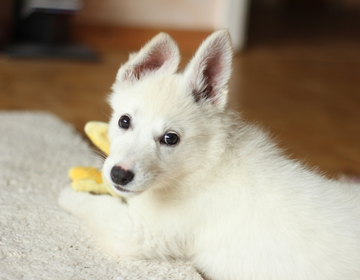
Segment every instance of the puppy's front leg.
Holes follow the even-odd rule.
[[[70,188],[66,188],[60,193],[59,203],[62,208],[76,216],[84,219],[94,234],[96,239],[100,245],[109,254],[117,257],[124,256],[139,257],[148,250],[144,247],[146,243],[144,239],[145,233],[144,234],[145,224],[139,218],[131,214],[127,205],[123,203],[121,199],[107,195],[92,195],[88,193],[74,191]]]

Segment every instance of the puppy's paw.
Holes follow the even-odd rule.
[[[81,192],[74,191],[74,190],[70,188],[66,188],[61,191],[58,202],[61,208],[65,209],[64,210],[77,216],[80,216],[83,211],[85,210],[90,194]]]

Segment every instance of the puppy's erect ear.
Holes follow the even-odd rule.
[[[169,35],[165,33],[160,33],[151,40],[137,53],[131,54],[127,63],[120,68],[117,75],[117,80],[121,82],[134,82],[143,78],[143,77],[152,73],[173,73],[176,71],[179,64],[180,57],[177,45]]]
[[[225,108],[227,101],[227,84],[231,75],[232,54],[233,54],[230,36],[227,30],[221,30],[216,32],[215,32],[204,41],[187,67],[184,73],[185,82],[191,91],[196,102],[201,103],[209,103],[221,109]]]

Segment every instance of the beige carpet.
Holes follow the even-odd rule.
[[[116,260],[103,253],[95,244],[85,225],[78,219],[66,213],[58,206],[57,201],[60,190],[70,184],[67,174],[69,167],[77,165],[100,165],[102,161],[89,150],[88,145],[70,125],[66,124],[53,115],[37,112],[0,112],[0,279],[202,279],[192,266],[176,260],[167,262],[137,260]]]

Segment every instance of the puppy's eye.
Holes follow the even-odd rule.
[[[124,129],[128,129],[130,126],[130,117],[126,115],[122,115],[124,116],[121,116],[118,123],[120,127]]]
[[[159,141],[163,144],[169,145],[173,145],[177,144],[179,140],[179,136],[175,133],[168,133],[163,136],[163,138]]]

